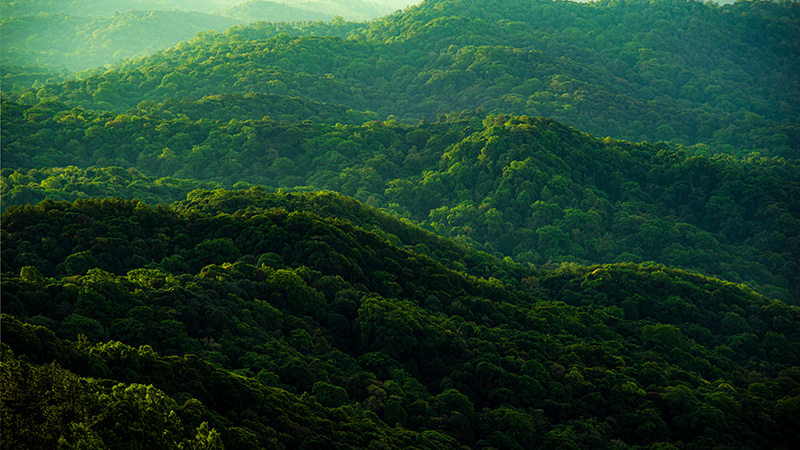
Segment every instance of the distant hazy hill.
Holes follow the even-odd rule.
[[[378,3],[359,0],[288,0],[271,2],[263,0],[254,0],[231,7],[220,13],[224,15],[241,19],[248,18],[247,22],[260,21],[289,21],[284,19],[277,20],[272,17],[273,12],[278,6],[310,12],[322,15],[326,17],[340,16],[348,20],[356,20],[361,21],[382,16],[392,12],[392,8]]]
[[[274,22],[286,22],[320,20],[332,20],[336,15],[348,20],[362,21],[386,15],[393,10],[389,7],[372,2],[367,2],[356,0],[299,0],[279,2],[260,0],[254,0],[229,7],[219,12],[220,15],[232,18],[245,23],[249,23],[261,21]]]
[[[35,15],[41,12],[60,12],[72,15],[89,16],[105,16],[132,10],[177,10],[211,12],[232,0],[0,0],[0,9],[4,18],[15,16]]]
[[[35,65],[54,68],[64,68],[75,71],[82,70],[111,63],[120,59],[147,55],[193,37],[198,31],[211,30],[223,31],[239,22],[230,18],[192,11],[129,11],[102,17],[91,17],[52,13],[7,18],[0,25],[0,32],[3,38],[2,57],[3,64],[18,65]]]
[[[60,2],[47,1],[15,2],[5,0],[2,5],[0,27],[3,44],[0,54],[6,91],[31,79],[43,81],[53,76],[21,76],[15,68],[37,66],[26,70],[35,74],[43,69],[57,72],[63,70],[78,71],[113,63],[121,59],[147,55],[189,39],[201,31],[214,30],[222,32],[232,25],[263,21],[273,22],[330,21],[336,16],[360,21],[385,15],[393,11],[389,6],[357,0],[300,0],[282,3],[255,0],[250,2],[220,1],[170,1],[144,0],[128,2],[112,0],[88,0]]]
[[[334,16],[322,12],[297,8],[286,3],[282,3],[258,0],[248,2],[232,6],[220,11],[219,15],[231,18],[243,23],[249,23],[261,21],[275,22],[279,22],[283,21],[287,22],[321,20],[331,20]]]
[[[423,0],[376,0],[375,3],[387,5],[395,10],[399,9],[403,9],[407,7],[420,4]]]

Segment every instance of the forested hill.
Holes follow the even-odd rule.
[[[3,151],[2,193],[4,205],[34,203],[47,198],[73,200],[78,198],[116,196],[168,203],[181,200],[193,189],[253,185],[281,188],[336,191],[420,223],[431,230],[488,253],[538,265],[553,263],[655,262],[746,283],[768,296],[795,303],[800,296],[800,177],[797,162],[756,157],[745,160],[695,155],[664,146],[599,139],[549,119],[468,113],[443,117],[441,122],[402,125],[393,121],[357,123],[365,117],[345,108],[278,96],[246,96],[228,95],[181,102],[145,103],[128,114],[98,113],[49,102],[28,108],[5,101],[2,117]],[[294,120],[305,118],[350,121],[354,125],[326,125],[315,122],[289,123],[273,120],[269,115]],[[243,117],[226,121],[223,116]]]
[[[430,248],[425,232],[406,233],[401,248],[397,232],[409,227],[385,215],[374,233],[356,224],[370,222],[359,203],[321,194],[267,194],[255,188],[245,191],[197,192],[179,207],[152,207],[138,201],[108,200],[48,201],[32,206],[10,208],[2,214],[3,359],[0,404],[4,422],[1,444],[9,448],[141,448],[387,448],[391,449],[530,448],[720,448],[790,449],[800,442],[796,421],[800,398],[800,310],[737,285],[661,266],[626,264],[535,270],[512,266],[486,277],[471,275],[470,255],[451,245],[450,261],[467,261],[462,270],[448,268]],[[481,261],[485,268],[502,266],[486,254]]]
[[[52,98],[74,105],[124,111],[144,100],[190,97],[195,99],[214,94],[257,92],[286,94],[378,113],[382,117],[419,118],[479,107],[509,113],[552,117],[593,134],[638,141],[671,141],[689,144],[705,143],[724,151],[753,151],[796,158],[800,147],[799,113],[800,5],[796,2],[741,2],[726,6],[682,0],[575,3],[566,1],[515,0],[501,1],[432,0],[363,26],[351,27],[348,39],[333,38],[343,25],[306,28],[262,24],[255,27],[233,27],[223,34],[205,34],[183,45],[84,80],[46,86],[18,97],[24,104]]]

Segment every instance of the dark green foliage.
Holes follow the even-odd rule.
[[[151,385],[119,383],[115,384],[79,377],[54,362],[47,365],[32,365],[24,358],[19,358],[3,343],[2,382],[2,398],[0,405],[4,424],[2,438],[3,447],[40,449],[49,448],[99,448],[144,449],[180,448],[195,449],[222,449],[222,443],[219,433],[204,422],[195,429],[182,423],[178,406],[175,401]],[[19,326],[4,319],[4,325]],[[81,352],[73,350],[72,354],[77,356]],[[136,352],[129,346],[126,351]],[[44,330],[32,330],[35,334]]]
[[[196,101],[185,99],[178,101],[170,100],[160,103],[144,101],[137,106],[137,112],[141,115],[165,119],[173,119],[180,118],[184,115],[194,121],[205,119],[228,122],[232,119],[244,121],[249,119],[256,120],[271,118],[279,121],[296,123],[308,120],[331,124],[340,123],[358,125],[377,118],[376,114],[364,113],[347,109],[343,106],[321,103],[306,99],[273,94],[249,93],[244,95],[234,94],[208,96]]]
[[[3,446],[15,445],[35,431],[41,449],[56,441],[76,446],[102,443],[119,449],[135,441],[143,445],[218,448],[282,447],[365,448],[380,442],[391,448],[529,447],[597,448],[682,445],[705,448],[738,443],[749,448],[789,448],[798,438],[793,421],[799,389],[800,310],[737,285],[658,265],[563,266],[545,271],[506,265],[503,280],[471,276],[482,268],[473,255],[418,231],[416,241],[408,226],[333,194],[268,194],[255,188],[248,191],[197,191],[179,206],[153,208],[137,201],[93,200],[10,208],[3,214],[2,259],[3,325]],[[446,253],[468,271],[456,271],[412,250],[418,247]],[[98,267],[69,272],[74,255]],[[17,265],[21,253],[37,264]],[[483,265],[499,264],[488,256]]]

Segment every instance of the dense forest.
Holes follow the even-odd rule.
[[[685,0],[579,3],[530,0],[490,1],[437,0],[355,27],[342,24],[267,24],[229,28],[225,33],[205,33],[172,49],[82,79],[38,87],[14,97],[25,104],[54,99],[72,106],[126,111],[143,101],[225,94],[258,92],[297,96],[399,118],[434,119],[438,114],[478,108],[513,114],[550,117],[593,134],[636,141],[671,141],[684,144],[707,144],[720,151],[746,153],[755,152],[797,159],[800,139],[797,123],[800,101],[800,42],[800,3],[742,2],[722,7]]]
[[[137,201],[109,200],[46,201],[35,206],[13,207],[3,213],[4,314],[3,331],[3,420],[4,446],[107,448],[182,446],[186,448],[548,448],[709,448],[721,445],[754,448],[790,448],[800,437],[794,425],[800,407],[800,370],[797,366],[800,310],[736,285],[657,265],[622,264],[585,267],[566,264],[554,270],[531,269],[456,246],[352,200],[328,194],[266,194],[259,187],[244,191],[194,191],[184,203],[156,208]],[[359,225],[378,227],[379,235]]]
[[[800,179],[800,3],[784,1],[738,2],[724,6],[690,0],[606,0],[588,3],[542,0],[429,0],[366,23],[346,11],[377,17],[411,2],[179,0],[2,0],[2,95],[0,118],[0,284],[3,314],[0,341],[0,447],[39,449],[585,449],[684,450],[734,448],[789,450],[800,447]]]
[[[539,265],[550,263],[655,262],[745,283],[772,297],[796,303],[800,294],[800,168],[796,161],[754,156],[746,160],[705,156],[667,147],[595,138],[548,119],[472,113],[452,115],[436,123],[423,122],[413,125],[376,121],[360,122],[368,117],[345,108],[278,96],[232,95],[161,104],[145,103],[125,114],[99,113],[50,102],[28,108],[8,101],[3,104],[3,164],[23,169],[3,169],[1,191],[6,205],[32,203],[48,198],[68,200],[92,197],[117,196],[166,203],[177,201],[196,188],[264,186],[282,188],[337,191],[412,220],[440,234],[489,253]],[[326,126],[319,121],[342,121]]]

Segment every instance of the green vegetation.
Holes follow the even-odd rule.
[[[429,246],[411,238],[383,237],[354,224],[367,217],[358,203],[318,194],[279,194],[270,201],[291,208],[247,206],[243,199],[267,200],[258,190],[196,192],[179,208],[153,208],[137,201],[93,200],[10,208],[3,215],[2,247],[4,311],[3,326],[3,411],[4,423],[3,446],[25,443],[36,449],[59,442],[120,448],[130,443],[215,448],[289,447],[364,448],[378,443],[389,448],[479,448],[689,446],[696,449],[737,443],[752,448],[789,448],[799,439],[794,424],[800,387],[798,308],[767,299],[746,288],[662,266],[613,265],[535,270],[513,267],[496,277],[469,275],[501,263],[484,254],[481,260],[461,251],[461,270],[451,270],[417,250]],[[410,229],[384,215],[380,229]],[[306,212],[327,206],[329,217]],[[120,414],[137,419],[118,422]]]
[[[276,188],[337,191],[417,222],[431,230],[488,253],[538,265],[553,263],[655,262],[745,283],[770,296],[795,303],[800,296],[800,210],[795,199],[800,197],[800,171],[796,162],[753,156],[745,160],[697,155],[695,149],[672,150],[666,146],[597,139],[548,119],[467,113],[443,117],[441,122],[412,125],[374,121],[358,124],[368,116],[344,108],[273,95],[227,95],[182,102],[143,103],[126,114],[100,113],[48,102],[30,108],[4,102],[2,194],[6,205],[32,203],[47,198],[68,200],[109,195],[166,203],[178,201],[195,188],[266,186]],[[132,167],[129,171],[107,168],[103,166]]]
[[[335,17],[318,11],[310,11],[294,8],[285,3],[281,3],[257,0],[247,2],[227,8],[219,13],[220,15],[234,19],[245,24],[262,21],[275,22],[325,21],[331,21]]]
[[[3,208],[16,204],[35,204],[46,199],[73,201],[80,198],[136,198],[153,204],[160,203],[170,203],[184,199],[187,192],[202,188],[217,188],[222,187],[220,183],[170,178],[153,178],[142,174],[135,169],[126,170],[118,167],[80,169],[74,166],[25,171],[12,171],[4,168],[1,191]]]
[[[800,9],[797,2],[740,2],[725,6],[688,0],[571,2],[543,0],[431,0],[368,23],[348,22],[342,8],[369,15],[370,4],[343,0],[251,1],[121,0],[0,1],[3,13],[0,209],[0,287],[3,309],[0,343],[0,447],[40,449],[542,449],[687,450],[734,448],[789,450],[800,447],[800,91]],[[151,50],[176,38],[185,42],[146,57],[76,74],[62,69]],[[224,25],[302,10],[331,21],[276,22]],[[224,33],[188,31],[218,19]]]
[[[383,16],[390,13],[391,9],[381,2],[375,1],[349,0],[304,0],[278,1],[252,0],[247,2],[241,3],[221,11],[220,15],[234,18],[244,23],[250,23],[262,21],[269,22],[292,22],[321,20],[330,21],[337,17],[349,20],[361,21]]]
[[[671,141],[682,144],[709,144],[717,151],[748,153],[754,152],[797,159],[800,137],[797,121],[800,90],[795,80],[800,54],[796,36],[800,35],[800,6],[795,2],[741,2],[723,7],[691,1],[573,3],[529,0],[489,1],[435,0],[367,24],[262,25],[231,28],[223,34],[203,34],[186,44],[78,81],[44,86],[17,97],[24,103],[53,99],[75,106],[126,111],[145,99],[159,102],[171,97],[198,99],[208,95],[260,92],[302,97],[364,111],[414,120],[477,107],[513,114],[550,117],[593,134],[637,141]]]
[[[103,16],[109,16],[119,12],[131,10],[186,10],[208,12],[218,8],[220,4],[228,3],[232,0],[0,0],[3,11],[3,15],[7,17],[36,15],[40,13],[63,13],[71,15],[96,17]]]
[[[198,12],[180,11],[127,11],[110,16],[96,17],[72,16],[61,13],[55,13],[5,18],[0,25],[3,41],[3,50],[0,56],[4,64],[23,66],[37,66],[52,69],[64,68],[70,71],[80,71],[113,63],[121,59],[145,56],[191,38],[199,32],[213,29],[222,31],[241,22],[232,19]]]

